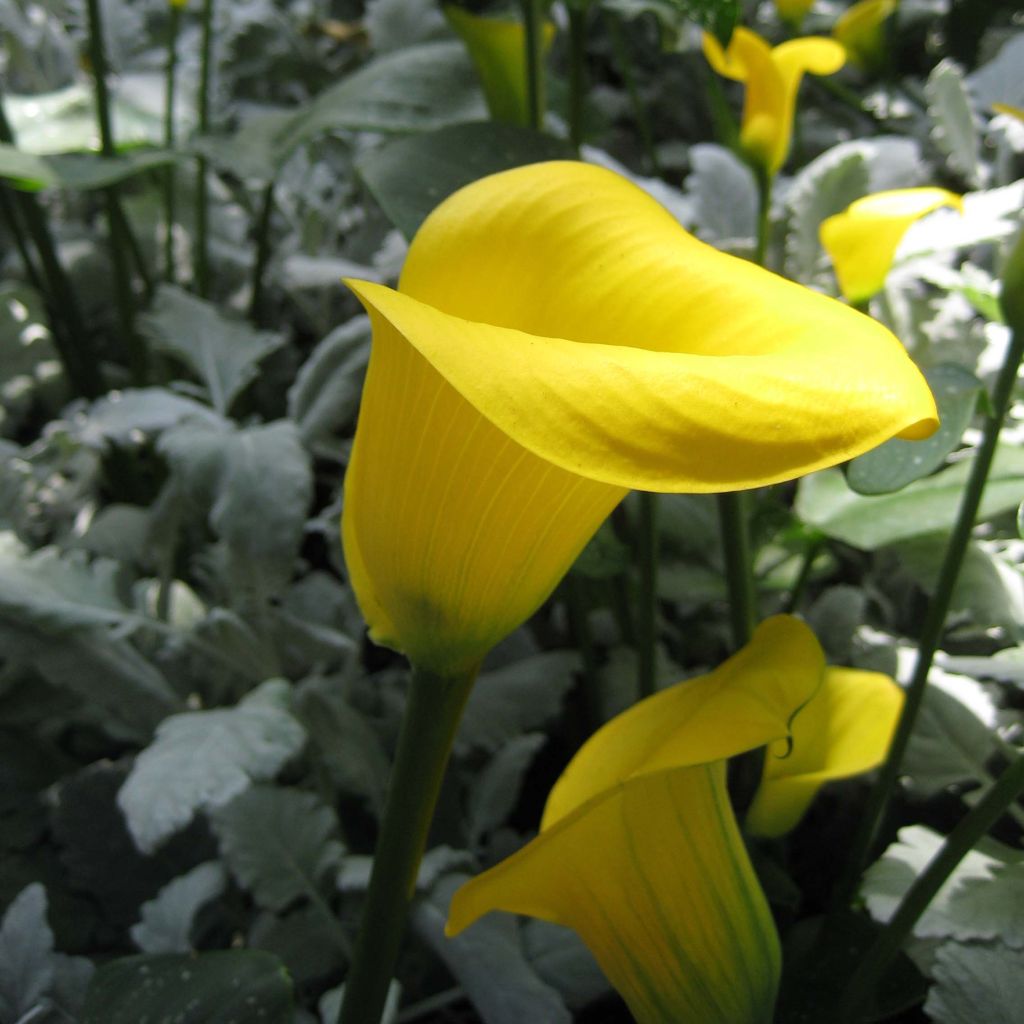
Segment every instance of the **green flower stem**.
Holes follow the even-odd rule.
[[[182,10],[175,2],[169,6],[169,17],[165,73],[164,146],[170,152],[176,144],[174,116],[177,87],[177,49]],[[172,161],[165,169],[163,183],[165,223],[164,250],[164,276],[166,281],[173,283],[175,279],[174,240],[173,236],[176,217],[175,165]]]
[[[631,106],[633,116],[647,159],[649,173],[660,178],[662,174],[648,112],[641,99],[631,58],[619,21],[615,15],[609,14],[607,23],[607,27],[616,65],[627,91]]]
[[[262,309],[264,289],[264,278],[270,255],[270,225],[274,202],[274,184],[272,180],[266,186],[262,194],[255,230],[256,250],[251,287],[249,318],[259,327]]]
[[[636,538],[639,572],[639,595],[636,633],[638,661],[638,695],[641,700],[655,692],[655,669],[657,609],[657,566],[658,552],[657,519],[657,494],[642,491],[637,493],[639,513]]]
[[[19,192],[13,194],[13,204],[21,218],[36,250],[47,286],[45,294],[55,347],[71,386],[77,394],[86,397],[94,397],[102,392],[103,386],[97,358],[91,350],[79,304],[71,283],[60,262],[44,209],[34,195]],[[17,144],[3,107],[3,96],[0,92],[0,141],[9,145]]]
[[[1009,406],[1024,350],[1024,309],[1018,310],[1011,305],[1016,299],[1017,276],[1024,278],[1024,237],[1023,233],[1008,264],[1009,272],[1004,283],[1004,295],[1013,296],[1004,300],[1004,311],[1012,329],[1011,338],[991,396],[991,410],[983,425],[982,439],[974,458],[953,529],[948,542],[934,593],[929,604],[918,647],[918,655],[898,727],[887,757],[871,793],[835,894],[833,906],[837,909],[846,904],[856,885],[885,813],[927,686],[927,680],[934,656],[942,637],[952,595],[972,532],[1007,410]]]
[[[568,3],[569,65],[568,96],[568,111],[570,142],[578,154],[584,138],[584,118],[586,87],[586,47],[587,7]]]
[[[544,85],[543,78],[543,17],[541,0],[521,0],[521,6],[525,32],[525,53],[528,119],[529,126],[536,130],[542,130],[544,113],[543,108]]]
[[[582,660],[582,679],[579,704],[581,741],[592,734],[602,723],[602,713],[599,689],[598,661],[589,621],[589,603],[586,582],[571,572],[565,579],[564,592],[570,633]]]
[[[774,176],[764,168],[758,167],[755,171],[759,197],[758,212],[757,234],[754,261],[763,268],[767,266],[767,256],[770,233],[770,220],[772,189]]]
[[[28,247],[28,240],[25,235],[12,198],[12,190],[6,185],[0,185],[0,211],[13,237],[29,283],[42,295],[45,295],[44,284]]]
[[[717,494],[719,517],[734,645],[739,649],[750,640],[757,618],[757,603],[749,534],[749,521],[747,496],[745,491]]]
[[[107,186],[103,191],[106,206],[119,326],[128,363],[134,382],[140,384],[145,381],[147,360],[145,348],[134,328],[135,303],[129,263],[132,247],[132,241],[116,186]],[[96,111],[102,154],[110,159],[116,156],[107,84],[108,66],[104,38],[104,30],[100,0],[86,0],[89,30],[89,53],[96,91]]]
[[[811,575],[814,563],[824,544],[824,539],[821,535],[809,540],[804,551],[800,569],[784,608],[785,614],[792,614],[796,612],[802,599]]]
[[[1003,772],[999,779],[957,825],[937,853],[907,891],[890,921],[863,957],[848,983],[840,1002],[836,1024],[858,1024],[863,1018],[879,981],[924,911],[960,862],[1002,816],[1024,790],[1024,756],[1018,756]]]
[[[415,894],[416,879],[444,772],[461,715],[477,671],[451,678],[437,676],[414,667],[407,706],[391,775],[362,923],[346,983],[338,1024],[378,1024],[400,947],[409,906]]]
[[[199,156],[197,160],[196,235],[195,246],[195,277],[196,289],[200,297],[207,298],[209,293],[208,175],[206,158]],[[198,131],[201,136],[207,134],[210,124],[210,91],[211,77],[214,0],[204,0],[201,15],[200,73],[198,103]]]

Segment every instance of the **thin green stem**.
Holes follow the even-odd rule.
[[[128,363],[134,382],[141,383],[145,382],[147,358],[142,341],[134,329],[135,302],[129,263],[132,241],[116,186],[107,186],[103,191],[107,215],[119,327]],[[96,114],[102,154],[111,159],[116,155],[107,82],[108,70],[100,0],[86,0],[89,30],[89,52],[94,80],[96,100]]]
[[[809,541],[804,551],[800,569],[784,608],[785,614],[793,614],[798,608],[802,599],[811,575],[814,563],[823,546],[824,541],[823,537],[816,537]]]
[[[28,247],[28,243],[12,197],[12,190],[6,185],[0,185],[0,210],[13,238],[29,282],[45,299],[44,283],[36,266]]]
[[[454,678],[437,676],[414,667],[407,706],[391,775],[362,923],[354,950],[338,1024],[379,1024],[405,927],[408,908],[413,897],[418,870],[454,737],[476,674],[475,670]]]
[[[544,111],[543,106],[544,89],[543,70],[543,19],[541,0],[521,0],[521,7],[524,29],[527,105],[528,125],[536,130],[541,130],[543,126]]]
[[[598,662],[589,621],[589,604],[584,580],[570,572],[565,581],[564,593],[570,633],[583,663],[582,679],[580,695],[581,727],[580,731],[583,738],[590,736],[602,723],[601,703],[598,688]]]
[[[20,214],[37,253],[47,286],[45,294],[55,347],[69,381],[77,394],[87,397],[95,397],[103,390],[98,361],[89,346],[84,320],[74,289],[60,261],[45,211],[35,196],[20,192],[13,195],[14,205]],[[17,144],[3,107],[3,97],[0,91],[0,141],[10,145]]]
[[[717,494],[719,517],[731,623],[735,647],[739,648],[748,642],[753,632],[757,617],[756,607],[757,603],[749,533],[747,496],[743,491]]]
[[[169,17],[165,73],[164,136],[164,146],[169,151],[173,150],[176,142],[175,129],[175,109],[177,85],[177,49],[182,9],[175,3],[171,3],[169,10]],[[163,184],[165,224],[164,245],[164,276],[166,281],[173,283],[175,279],[174,232],[176,217],[175,163],[171,161],[164,170]]]
[[[928,607],[919,642],[917,659],[898,726],[886,760],[872,789],[842,875],[837,885],[833,905],[837,909],[846,904],[859,878],[884,816],[926,691],[929,672],[943,633],[952,595],[972,532],[1024,351],[1024,327],[1015,324],[991,398],[991,413],[985,418],[982,435],[961,500],[955,524],[949,538],[935,590]],[[1017,250],[1024,253],[1023,234]]]
[[[755,171],[759,197],[756,245],[754,259],[757,264],[763,267],[767,267],[767,258],[770,235],[770,221],[773,175],[763,168],[757,167]]]
[[[1002,816],[1024,790],[1024,756],[1018,756],[1005,770],[979,803],[961,820],[929,863],[907,891],[890,921],[860,961],[848,983],[840,1001],[837,1024],[858,1024],[869,1007],[879,980],[932,900],[960,862]]]
[[[655,692],[655,668],[657,620],[657,564],[658,552],[657,519],[657,495],[642,491],[637,493],[639,517],[637,525],[636,540],[639,574],[639,591],[637,625],[638,693],[640,700]]]
[[[260,322],[263,302],[265,274],[270,255],[270,225],[274,202],[274,184],[272,180],[266,186],[262,194],[255,232],[256,250],[251,287],[251,296],[249,310],[249,317],[258,326]]]
[[[569,3],[568,8],[569,73],[568,86],[568,113],[570,141],[578,155],[584,139],[584,118],[586,87],[586,35],[588,8]]]
[[[608,32],[619,73],[627,90],[635,123],[647,158],[649,174],[660,177],[662,173],[649,117],[639,93],[639,89],[629,51],[619,22],[614,15],[610,15],[607,22]]]
[[[203,299],[209,296],[208,172],[206,159],[200,155],[197,159],[197,178],[195,268],[196,290]],[[204,0],[201,17],[200,74],[198,100],[198,131],[201,136],[208,132],[210,125],[210,93],[212,66],[213,17],[214,0]]]

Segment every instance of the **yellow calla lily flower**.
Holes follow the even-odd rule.
[[[446,6],[443,10],[449,23],[465,43],[478,74],[491,116],[498,121],[525,126],[529,124],[525,30],[522,22],[516,19],[477,16],[458,6]],[[546,53],[555,37],[555,26],[551,21],[544,21],[541,38],[542,52]]]
[[[796,827],[821,786],[829,781],[860,774],[879,766],[887,754],[904,701],[903,690],[889,677],[880,673],[832,667],[826,669],[822,686],[791,723],[791,737],[774,743],[767,753],[762,781],[745,821],[746,830],[754,835],[778,837]]]
[[[860,0],[850,7],[838,18],[833,27],[832,34],[844,47],[848,60],[861,71],[873,71],[883,62],[885,48],[885,36],[884,23],[896,10],[899,0]]]
[[[996,112],[1014,117],[1024,122],[1024,108],[1020,108],[1009,104],[998,102],[993,102],[990,107]]]
[[[880,192],[857,200],[841,213],[828,218],[821,223],[819,232],[822,245],[832,260],[840,290],[851,303],[862,304],[882,289],[900,242],[911,224],[926,214],[944,206],[951,206],[962,211],[962,198],[942,188],[924,187]]]
[[[828,75],[840,70],[845,61],[845,51],[838,42],[824,37],[812,36],[787,41],[773,48],[762,37],[740,26],[734,32],[726,50],[711,33],[703,33],[703,52],[714,70],[725,77],[745,83],[746,88],[740,135],[740,143],[750,159],[763,168],[769,176],[776,174],[783,165],[790,149],[797,92],[804,73]]]
[[[642,701],[605,725],[580,750],[550,794],[539,836],[508,859],[464,885],[451,900],[447,933],[453,936],[490,910],[503,910],[542,918],[574,929],[587,944],[610,981],[626,1001],[639,1024],[748,1024],[771,1021],[780,968],[778,940],[768,906],[752,869],[725,791],[725,758],[785,737],[794,713],[812,699],[821,681],[825,661],[819,644],[807,626],[785,615],[762,622],[747,646],[712,673],[679,684]]]
[[[781,18],[792,26],[798,27],[813,4],[815,0],[775,0],[775,6]]]
[[[445,676],[466,672],[541,604],[627,489],[710,492],[763,486],[849,459],[893,436],[927,437],[937,424],[933,397],[900,343],[882,326],[827,298],[699,242],[649,195],[609,170],[571,161],[520,167],[482,179],[451,196],[426,220],[411,246],[398,291],[366,281],[348,281],[369,313],[375,337],[345,489],[342,537],[351,581],[375,640],[404,651],[419,668]]]

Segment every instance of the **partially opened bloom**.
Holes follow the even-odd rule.
[[[797,825],[822,785],[829,781],[857,775],[879,766],[887,754],[904,702],[903,691],[888,675],[846,668],[827,667],[819,690],[792,720],[790,737],[774,743],[767,752],[762,781],[744,823],[750,834],[772,837],[783,835]]]
[[[525,31],[522,21],[517,19],[475,15],[463,8],[452,5],[445,7],[445,15],[453,28],[463,40],[477,71],[490,113],[495,120],[525,126],[529,124]],[[545,20],[542,31],[542,47],[545,53],[550,46],[555,34],[555,25]]]
[[[899,342],[882,326],[829,299],[698,242],[647,194],[611,171],[577,162],[533,164],[482,179],[451,196],[429,217],[413,241],[398,291],[370,282],[349,281],[370,315],[375,337],[345,489],[343,540],[351,581],[375,639],[405,652],[420,668],[443,675],[464,673],[540,605],[626,490],[715,492],[766,485],[849,459],[893,436],[926,437],[937,424],[933,397]]]
[[[844,47],[848,60],[861,71],[873,71],[883,63],[885,50],[885,22],[896,10],[898,0],[859,0],[839,17],[833,27],[832,34]]]
[[[912,223],[934,210],[947,205],[962,210],[962,197],[944,189],[932,187],[922,187],[881,192],[858,199],[844,211],[824,220],[820,227],[820,241],[831,258],[841,292],[852,303],[861,304],[881,290],[891,267],[900,242]]]
[[[734,32],[726,50],[710,32],[703,35],[703,51],[712,68],[721,75],[745,83],[746,88],[740,135],[740,142],[749,159],[763,168],[767,174],[774,175],[783,165],[790,149],[797,92],[804,73],[827,75],[838,71],[845,62],[845,51],[838,42],[824,37],[812,36],[787,41],[773,48],[761,36],[740,26]]]
[[[605,725],[580,750],[550,793],[539,836],[513,856],[464,885],[452,898],[447,931],[454,935],[492,909],[523,913],[569,927],[579,933],[640,1024],[748,1024],[771,1021],[780,968],[779,944],[768,906],[752,869],[725,791],[725,758],[784,737],[793,714],[815,694],[825,664],[821,649],[810,630],[796,619],[781,616],[762,623],[747,646],[711,674],[685,682],[648,698]]]

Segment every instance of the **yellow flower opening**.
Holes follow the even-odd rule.
[[[797,825],[822,785],[829,781],[863,773],[880,765],[887,754],[904,702],[903,692],[891,678],[880,673],[833,667],[826,668],[821,688],[793,720],[789,739],[775,742],[767,752],[762,781],[745,821],[749,834],[771,837],[781,836]]]
[[[710,32],[703,35],[703,52],[714,70],[725,77],[744,83],[746,87],[740,134],[740,142],[749,159],[761,167],[771,176],[781,170],[790,149],[797,92],[803,74],[829,75],[839,70],[845,62],[845,51],[838,42],[824,37],[810,36],[788,41],[772,48],[761,36],[740,26],[734,32],[726,50]]]
[[[495,120],[523,126],[529,126],[527,71],[524,25],[517,19],[478,16],[454,5],[443,8],[446,18],[465,44],[477,71],[490,113]],[[542,52],[547,53],[555,36],[555,26],[551,21],[544,21],[541,38]]]
[[[822,245],[832,260],[841,292],[851,303],[862,304],[882,289],[903,236],[913,223],[928,213],[943,206],[950,206],[962,211],[962,198],[942,188],[924,187],[880,192],[855,201],[846,210],[823,221],[819,230]]]
[[[994,101],[991,105],[992,110],[999,114],[1008,115],[1024,122],[1024,108],[1020,108],[1009,104]]]
[[[873,72],[884,62],[885,46],[885,22],[896,10],[899,0],[860,0],[844,12],[833,25],[832,34],[844,47],[848,61],[862,71]]]
[[[492,909],[532,915],[575,929],[641,1024],[676,1024],[684,1020],[707,1024],[748,1024],[771,1021],[781,962],[777,937],[766,901],[754,875],[725,791],[724,758],[785,737],[792,715],[815,695],[825,666],[822,651],[810,630],[796,619],[780,616],[760,624],[748,646],[713,672],[662,691],[610,721],[583,746],[551,792],[538,837],[513,856],[465,885],[453,896],[447,932],[454,935]]]
[[[365,281],[348,281],[370,314],[374,341],[346,484],[342,532],[350,578],[375,640],[405,652],[421,668],[444,676],[467,671],[540,605],[626,490],[713,492],[762,486],[844,461],[897,434],[907,438],[927,437],[937,425],[933,396],[898,341],[882,326],[829,299],[698,242],[647,194],[611,171],[575,162],[553,162],[520,168],[485,178],[450,196],[425,222],[411,246],[398,291]]]

